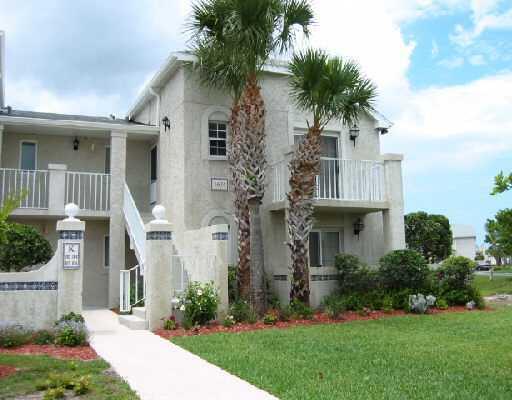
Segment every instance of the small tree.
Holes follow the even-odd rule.
[[[421,212],[410,213],[405,216],[405,229],[406,243],[408,248],[417,251],[422,254],[429,263],[434,263],[439,262],[451,255],[452,249],[453,238],[448,218],[442,215],[433,215],[420,211]]]
[[[491,193],[493,195],[499,194],[509,190],[512,189],[512,174],[511,172],[508,176],[504,175],[503,171],[501,171],[495,178],[495,184],[493,189]]]
[[[501,265],[501,258],[512,255],[512,209],[499,210],[494,219],[488,219],[485,226],[487,233],[484,241],[489,244],[488,253],[495,257],[498,265]]]

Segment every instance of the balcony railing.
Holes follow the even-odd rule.
[[[82,210],[99,211],[109,211],[110,207],[110,175],[106,174],[68,171],[66,174],[66,190],[65,188],[66,198],[65,203],[76,203]]]
[[[321,158],[320,174],[316,178],[316,189],[315,198],[322,200],[374,201],[384,201],[386,197],[385,193],[384,174],[384,166],[382,162],[370,160],[348,160],[332,158]],[[273,202],[284,201],[288,189],[289,171],[287,163],[284,160],[273,165],[271,174],[273,181]]]
[[[47,209],[49,201],[49,192],[48,188],[49,176],[49,171],[43,170],[28,170],[0,168],[0,205],[3,205],[4,201],[10,196],[15,195],[25,194],[22,198],[19,205],[20,208]]]

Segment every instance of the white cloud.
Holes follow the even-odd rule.
[[[465,62],[463,57],[461,57],[457,56],[452,58],[440,60],[438,63],[439,65],[444,67],[446,68],[453,69],[458,68],[464,65]]]
[[[470,64],[474,66],[478,66],[485,65],[486,63],[485,57],[481,54],[477,54],[470,56],[468,60]]]

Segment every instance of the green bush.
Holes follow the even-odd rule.
[[[376,271],[370,270],[368,266],[359,260],[359,258],[353,255],[341,253],[335,256],[335,266],[338,271],[339,288],[342,294],[357,293],[365,293],[378,287],[378,275]]]
[[[72,312],[70,312],[70,313],[62,315],[60,319],[54,324],[57,325],[58,325],[59,322],[67,321],[71,321],[81,323],[85,323],[85,321],[82,315]]]
[[[386,312],[384,313],[389,313],[393,311],[393,298],[389,295],[385,295],[382,300],[382,311]]]
[[[449,306],[447,302],[444,298],[438,298],[436,302],[436,305],[438,309],[444,310],[448,309]]]
[[[276,324],[279,319],[279,314],[277,310],[270,310],[264,315],[263,319],[263,323],[267,325],[272,325]]]
[[[229,328],[235,325],[235,323],[236,323],[234,318],[233,315],[229,315],[223,320],[222,325],[225,327]]]
[[[38,345],[44,345],[53,344],[55,340],[55,335],[53,331],[47,330],[41,330],[36,332],[35,331],[33,338],[33,342]]]
[[[175,316],[171,315],[171,316],[163,318],[163,329],[166,330],[176,330],[178,326]]]
[[[325,297],[323,301],[323,306],[325,311],[329,317],[329,318],[336,319],[340,318],[343,312],[346,310],[345,303],[341,297],[337,295],[330,295]]]
[[[63,321],[58,321],[55,330],[55,344],[63,346],[70,346],[68,347],[80,346],[86,344],[87,334],[86,328],[84,323],[73,320],[61,320]]]
[[[314,314],[314,312],[312,308],[303,303],[299,301],[295,300],[296,301],[292,301],[290,305],[290,309],[294,318],[299,319],[312,319]]]
[[[4,235],[5,239],[0,242],[0,270],[9,272],[12,271],[19,271],[25,267],[34,265],[47,263],[53,255],[53,251],[48,241],[32,226],[14,223],[6,224]]]
[[[22,326],[18,324],[11,323],[5,322],[0,323],[0,348],[12,348],[24,345],[30,343],[32,339],[33,333]]]
[[[392,301],[392,305],[393,309],[409,311],[409,296],[413,294],[414,291],[410,289],[404,289],[397,291],[390,293],[390,294]]]
[[[233,265],[229,265],[228,268],[228,292],[229,304],[233,303],[238,300],[239,296],[237,284],[237,266]]]
[[[483,308],[483,299],[479,291],[473,285],[473,270],[476,265],[473,261],[467,258],[459,256],[453,256],[444,261],[436,272],[438,278],[439,292],[449,305],[464,305],[472,300],[478,305]]]
[[[190,322],[191,326],[200,325],[205,325],[215,318],[219,301],[219,296],[212,282],[204,284],[197,282],[191,282],[185,292],[180,299],[181,306],[180,310],[184,311],[184,320]]]
[[[379,260],[380,268],[379,273],[382,284],[385,289],[392,291],[408,289],[417,292],[428,288],[429,282],[429,271],[427,263],[424,257],[416,251],[412,250],[396,250],[387,254]]]
[[[251,311],[252,311],[250,305],[245,301],[241,299],[239,299],[233,303],[230,307],[230,313],[233,317],[235,322],[246,322],[249,318]]]

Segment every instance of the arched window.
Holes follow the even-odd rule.
[[[226,160],[228,153],[228,132],[229,110],[224,107],[211,107],[203,114],[203,123],[202,121],[204,144],[203,149],[205,158],[212,160]]]
[[[224,224],[228,226],[228,229],[230,225],[228,219],[222,216],[216,216],[212,218],[208,224],[208,226],[219,225]]]

